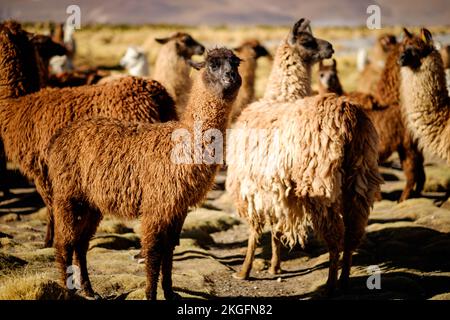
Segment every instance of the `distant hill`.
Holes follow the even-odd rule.
[[[82,23],[140,24],[147,23],[159,23],[197,25],[201,24],[216,25],[226,24],[251,25],[255,24],[278,25],[287,25],[299,17],[307,17],[313,21],[315,25],[345,25],[352,26],[365,24],[367,18],[366,9],[371,4],[378,4],[382,11],[382,24],[389,25],[450,25],[450,0],[294,0],[149,0],[76,0],[0,0],[0,19],[13,18],[22,21],[44,21],[48,20],[63,21],[66,16],[65,10],[68,5],[76,3],[81,7],[82,17]]]

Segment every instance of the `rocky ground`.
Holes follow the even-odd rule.
[[[339,292],[333,299],[450,299],[450,203],[446,202],[439,208],[439,201],[450,187],[450,169],[444,165],[430,164],[426,167],[427,177],[426,191],[421,198],[408,200],[400,204],[396,202],[403,187],[404,179],[402,171],[394,168],[399,165],[394,161],[391,165],[382,169],[386,182],[383,186],[383,200],[377,203],[371,215],[365,241],[355,255],[351,278],[351,288],[345,292]],[[233,206],[224,188],[225,173],[217,176],[215,190],[211,191],[203,205],[189,214],[183,229],[181,243],[175,252],[173,277],[175,290],[185,298],[206,299],[229,297],[267,297],[297,299],[319,299],[327,276],[328,254],[322,242],[312,237],[305,249],[282,250],[282,275],[272,276],[267,271],[271,253],[269,230],[263,234],[250,281],[235,280],[232,275],[242,264],[247,243],[248,227],[234,212]],[[67,298],[66,292],[59,284],[53,248],[43,249],[46,211],[36,191],[14,172],[10,171],[10,179],[13,183],[13,197],[0,199],[0,299],[48,299]],[[95,237],[91,242],[88,257],[88,263],[94,289],[105,299],[143,299],[145,282],[144,267],[133,258],[139,251],[139,221],[119,221],[107,217],[102,222]],[[367,268],[375,264],[381,271],[381,289],[368,290],[366,283],[370,273]]]

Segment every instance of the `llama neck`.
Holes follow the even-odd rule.
[[[192,93],[190,96],[185,110],[180,121],[182,126],[189,130],[200,124],[202,132],[211,129],[216,129],[224,133],[228,125],[231,111],[231,107],[236,97],[225,98],[218,95],[205,88],[202,79],[202,74],[198,74],[195,82],[192,88]]]
[[[263,99],[281,101],[294,101],[300,98],[311,95],[312,91],[311,86],[311,65],[303,60],[299,53],[291,49],[285,40],[279,47],[275,58],[264,97]]]
[[[400,67],[398,63],[398,59],[400,52],[400,48],[397,44],[390,52],[387,57],[379,80],[377,84],[376,94],[378,99],[381,104],[386,105],[398,104],[400,100]]]
[[[421,67],[417,70],[413,71],[408,67],[401,67],[401,101],[402,105],[406,111],[406,115],[413,130],[421,141],[424,146],[450,162],[450,145],[445,132],[449,132],[450,120],[450,108],[448,93],[442,59],[437,51],[433,51],[429,56],[423,59]]]
[[[177,54],[174,41],[167,44],[162,46],[156,61],[154,75],[154,79],[162,83],[166,88],[169,93],[175,100],[177,104],[181,103],[186,104],[187,96],[192,85],[190,77],[190,68],[183,57],[181,57]]]
[[[343,95],[344,93],[342,86],[339,79],[337,77],[337,81],[336,83],[332,85],[326,86],[320,81],[319,82],[318,90],[319,94],[335,93],[335,94],[339,95]]]
[[[235,104],[236,108],[242,108],[251,103],[254,98],[254,91],[255,77],[257,62],[253,54],[243,54],[239,56],[243,60],[239,68],[239,73],[242,79],[242,84],[237,97]]]

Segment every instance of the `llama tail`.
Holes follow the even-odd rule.
[[[344,188],[343,195],[345,235],[345,246],[351,250],[356,249],[365,231],[370,211],[374,203],[376,197],[380,192],[380,185],[383,181],[378,168],[378,135],[375,128],[370,120],[363,111],[358,108],[356,112],[357,120],[353,129],[352,138],[346,146],[344,164],[345,168],[347,168],[343,183]]]

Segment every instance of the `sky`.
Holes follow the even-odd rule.
[[[0,0],[0,20],[11,18],[24,22],[45,21],[63,21],[67,18],[66,9],[71,4],[79,5],[81,12],[81,23],[90,23],[131,24],[156,23],[180,24],[189,25],[288,25],[300,17],[306,17],[313,21],[315,25],[330,26],[347,26],[364,25],[369,15],[365,12],[369,6],[374,4],[380,7],[382,25],[450,25],[450,0],[271,0],[118,0]]]

